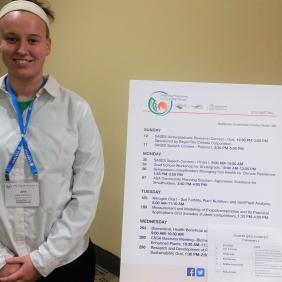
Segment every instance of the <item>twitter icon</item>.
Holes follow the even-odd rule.
[[[196,271],[196,276],[199,277],[205,277],[205,269],[203,268],[197,268]]]

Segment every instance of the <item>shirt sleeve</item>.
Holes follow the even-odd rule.
[[[86,235],[94,218],[98,202],[99,195],[104,173],[104,162],[103,153],[100,135],[90,108],[88,104],[78,124],[78,148],[75,154],[75,158],[73,166],[73,181],[72,198],[68,203],[63,211],[62,215],[54,224],[45,242],[39,246],[37,250],[31,252],[30,256],[33,263],[37,270],[45,277],[61,264],[63,258],[69,255],[78,242]]]
[[[1,243],[0,244],[0,269],[4,266],[6,265],[6,258],[12,257],[15,255],[12,252]]]

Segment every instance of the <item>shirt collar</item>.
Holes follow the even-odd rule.
[[[55,98],[56,96],[57,98],[59,91],[60,93],[60,86],[58,82],[50,75],[48,75],[44,78],[47,79],[47,80],[44,86],[43,85],[44,92],[48,93],[50,95]],[[7,74],[3,75],[5,76],[0,77],[0,91],[6,93],[7,93],[7,91],[5,83],[5,79],[7,76]]]
[[[5,84],[5,79],[7,75],[7,74],[1,77],[0,78],[0,91],[3,92],[7,93],[6,85]]]
[[[55,98],[56,97],[57,97],[60,91],[60,86],[58,82],[50,75],[48,75],[48,76],[44,78],[47,79],[47,80],[44,86],[43,85],[43,89],[45,89],[47,93]]]

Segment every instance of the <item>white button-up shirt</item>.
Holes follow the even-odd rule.
[[[35,208],[5,208],[4,190],[5,180],[4,176],[5,168],[14,152],[21,137],[16,114],[5,86],[4,77],[0,78],[0,171],[2,175],[0,181],[0,268],[4,266],[6,257],[29,255],[35,267],[44,277],[56,268],[72,261],[83,253],[88,246],[89,240],[88,231],[95,214],[104,171],[104,161],[100,135],[88,104],[82,98],[59,85],[55,79],[49,76],[45,85],[37,94],[32,113],[26,138],[39,173],[40,205]],[[11,181],[27,181],[32,179],[32,173],[22,152],[11,174]]]

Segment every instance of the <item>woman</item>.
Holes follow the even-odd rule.
[[[0,282],[25,281],[81,281],[86,282],[94,280],[95,262],[94,248],[89,240],[88,230],[94,217],[103,176],[103,156],[100,136],[88,104],[80,97],[59,85],[51,75],[43,76],[43,65],[51,49],[49,25],[54,13],[37,1],[28,1],[16,0],[5,5],[0,12],[0,53],[9,73],[0,79],[0,168],[1,172],[0,189]]]

